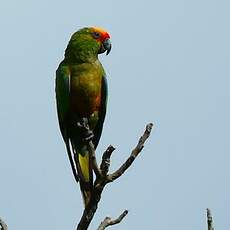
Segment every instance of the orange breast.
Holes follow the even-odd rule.
[[[101,102],[101,95],[98,95],[94,97],[85,97],[80,94],[74,93],[73,92],[71,99],[71,105],[72,111],[81,117],[88,117],[93,113],[100,110]]]
[[[93,113],[100,110],[101,102],[101,76],[97,74],[89,74],[87,75],[78,76],[76,77],[71,79],[71,108],[73,112],[77,115],[81,117],[87,117],[91,115]]]

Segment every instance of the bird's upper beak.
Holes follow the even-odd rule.
[[[112,46],[111,42],[109,38],[108,38],[104,40],[101,45],[99,52],[100,53],[98,54],[103,53],[106,51],[107,51],[106,54],[107,55],[110,53]]]

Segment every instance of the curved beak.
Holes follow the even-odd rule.
[[[99,51],[99,55],[100,53],[104,53],[106,50],[106,55],[108,55],[110,53],[112,46],[111,42],[109,38],[108,38],[103,41]]]
[[[106,39],[103,43],[103,45],[106,51],[107,51],[106,54],[107,55],[110,53],[112,46],[110,39]]]

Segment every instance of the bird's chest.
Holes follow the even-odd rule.
[[[93,70],[81,73],[81,74],[78,73],[74,74],[74,71],[71,77],[71,90],[70,88],[71,96],[71,104],[72,110],[78,114],[78,115],[83,117],[84,116],[88,117],[97,111],[99,111],[101,104],[101,87],[102,75],[97,69],[93,69]]]

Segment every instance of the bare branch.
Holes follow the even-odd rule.
[[[8,228],[5,222],[0,218],[0,230],[7,230]]]
[[[149,123],[146,127],[144,134],[140,137],[139,141],[136,147],[133,149],[131,154],[124,164],[116,171],[108,176],[109,183],[117,179],[118,178],[128,169],[139,154],[143,148],[144,146],[145,141],[147,140],[150,135],[153,125],[152,123]]]
[[[101,223],[97,230],[104,230],[106,227],[120,223],[123,219],[128,213],[128,210],[126,210],[116,219],[112,220],[110,217],[106,217],[102,223],[101,221]]]
[[[208,230],[214,230],[213,224],[213,220],[211,212],[211,210],[207,208],[207,222]]]
[[[102,161],[100,166],[101,172],[103,176],[106,176],[109,170],[110,162],[110,158],[112,153],[115,149],[111,144],[106,150],[104,153],[102,157]]]
[[[89,141],[88,146],[88,150],[92,160],[93,169],[95,173],[96,177],[100,177],[101,175],[101,171],[99,167],[98,166],[96,158],[95,153],[94,145],[92,141]]]
[[[87,230],[89,225],[91,222],[97,209],[99,201],[100,201],[103,190],[106,185],[119,177],[127,170],[143,148],[145,142],[148,138],[151,132],[153,124],[151,123],[147,125],[144,133],[139,140],[138,144],[133,150],[130,156],[126,162],[114,173],[110,175],[107,175],[109,169],[110,163],[110,159],[112,152],[116,149],[110,145],[104,153],[102,158],[102,162],[99,169],[96,163],[96,160],[94,147],[91,143],[92,141],[88,139],[88,148],[92,159],[95,160],[94,170],[96,175],[96,178],[94,182],[92,194],[89,202],[84,211],[80,221],[77,227],[77,230]],[[116,223],[116,221],[122,220],[127,213],[125,211],[118,219],[114,220],[109,219],[111,225]],[[108,222],[108,217],[107,220]]]

